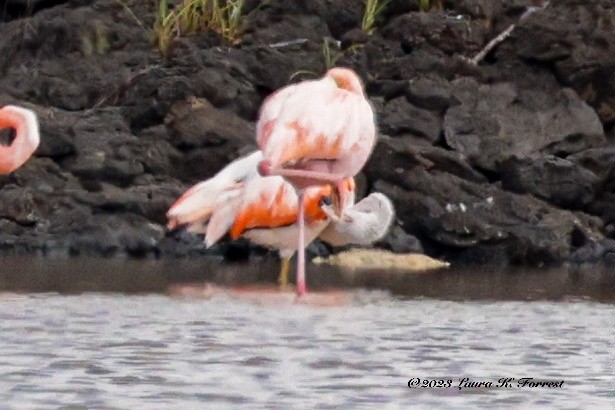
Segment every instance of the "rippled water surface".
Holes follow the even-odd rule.
[[[443,300],[413,296],[393,296],[390,292],[359,290],[349,306],[326,308],[290,305],[264,307],[220,295],[210,299],[188,299],[153,293],[133,294],[109,293],[0,293],[0,408],[47,408],[66,405],[75,408],[193,408],[214,407],[277,408],[344,408],[380,405],[388,409],[409,406],[456,408],[499,407],[611,408],[615,400],[613,332],[615,323],[615,306],[576,297],[550,301]],[[561,388],[499,388],[458,388],[460,378],[496,383],[504,377],[564,381]],[[453,380],[450,388],[407,388],[409,378]]]

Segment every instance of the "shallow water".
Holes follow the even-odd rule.
[[[511,278],[494,276],[489,285],[476,286],[475,281],[486,279],[463,271],[422,277],[404,297],[400,288],[397,276],[384,281],[393,291],[358,290],[353,305],[326,309],[294,305],[263,307],[222,296],[207,300],[178,298],[158,293],[93,293],[101,283],[83,278],[99,273],[92,266],[111,272],[115,265],[93,264],[88,272],[72,271],[77,265],[67,267],[62,275],[51,262],[46,263],[50,280],[45,282],[36,267],[3,264],[1,287],[12,290],[0,294],[0,403],[2,408],[47,408],[66,405],[74,408],[201,408],[206,405],[254,408],[342,408],[379,405],[389,408],[410,406],[457,408],[497,407],[610,408],[615,400],[613,333],[615,322],[615,305],[586,299],[610,300],[605,273],[571,280],[582,284],[580,292],[571,293],[566,280],[558,281],[559,297],[551,290],[534,293],[538,301],[504,301],[495,299],[523,299],[526,278],[521,271]],[[494,383],[506,377],[564,381],[561,388],[518,388],[516,380],[510,388],[458,388],[461,378]],[[129,264],[136,271],[127,290],[145,292],[156,290],[145,278],[161,280],[155,262],[142,271]],[[407,388],[410,378],[452,380],[449,388]],[[46,287],[75,294],[44,293],[14,293],[15,288],[25,288],[24,274],[40,292]],[[105,280],[108,289],[121,287],[120,275]],[[185,280],[192,275],[175,267],[173,275]],[[535,289],[546,286],[534,275]],[[352,286],[373,279],[355,278]],[[440,291],[440,299],[424,298]],[[16,272],[22,272],[21,281],[14,281]]]

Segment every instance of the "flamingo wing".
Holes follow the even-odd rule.
[[[230,232],[232,238],[238,238],[247,230],[255,228],[273,228],[290,225],[296,222],[298,213],[298,198],[293,186],[277,175],[272,177],[256,178],[250,181],[245,187],[243,195],[243,200],[238,210]],[[320,207],[320,202],[322,198],[333,194],[333,189],[327,184],[306,189],[304,199],[306,206],[306,220],[308,224],[317,221],[325,220],[327,217]]]
[[[203,233],[209,220],[215,211],[235,198],[241,195],[243,186],[246,182],[258,175],[256,168],[258,163],[262,158],[261,151],[255,151],[247,156],[232,162],[213,177],[197,184],[191,188],[176,201],[167,212],[168,224],[169,229],[173,229],[179,226],[187,225],[189,230],[196,233]]]
[[[297,196],[293,187],[289,184],[281,177],[271,177],[257,178],[250,181],[245,187],[242,200],[237,210],[230,232],[231,237],[235,239],[242,235],[246,230],[257,228],[272,228],[282,226],[289,225],[295,222],[297,215],[298,205]]]
[[[248,230],[256,228],[271,229],[290,225],[296,222],[298,211],[298,199],[295,189],[280,176],[262,177],[257,173],[257,164],[262,158],[262,152],[256,151],[248,156],[234,161],[209,180],[198,183],[181,196],[171,207],[167,213],[168,225],[170,229],[186,225],[189,231],[196,233],[204,233],[206,246],[210,247],[228,232],[234,240]],[[323,197],[333,195],[333,189],[329,184],[306,189],[305,194],[307,222],[324,221],[327,217],[320,207],[320,201]]]
[[[363,94],[350,91],[339,87],[333,79],[325,77],[315,81],[307,81],[284,88],[270,96],[263,104],[257,125],[257,141],[263,152],[263,157],[271,162],[273,167],[279,167],[286,163],[304,159],[327,160],[336,160],[350,153],[371,152],[375,139],[375,127],[373,110]]]

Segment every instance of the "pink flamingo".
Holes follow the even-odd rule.
[[[17,106],[8,105],[0,109],[0,129],[11,128],[15,130],[15,137],[9,146],[0,145],[0,174],[6,174],[15,170],[25,163],[32,155],[38,146],[40,141],[37,117],[33,111]]]
[[[298,222],[297,296],[306,294],[305,271],[305,208],[303,198],[306,187],[328,183],[333,185],[339,193],[341,202],[339,218],[343,218],[349,197],[342,188],[345,179],[354,176],[363,168],[373,149],[376,139],[376,128],[373,110],[365,95],[360,78],[352,70],[343,68],[332,68],[320,80],[306,81],[283,88],[266,99],[262,106],[257,126],[257,141],[263,153],[263,159],[258,166],[259,173],[264,176],[277,175],[282,176],[296,188],[299,196]]]
[[[205,244],[209,248],[227,233],[234,239],[242,236],[258,244],[279,250],[282,261],[278,283],[283,287],[287,285],[291,258],[297,249],[298,219],[299,200],[293,187],[280,176],[262,177],[257,173],[257,166],[262,159],[262,153],[257,151],[231,163],[213,177],[192,187],[173,204],[167,213],[169,229],[186,225],[191,232],[205,234]],[[303,198],[305,206],[305,235],[307,244],[319,236],[331,244],[339,246],[351,243],[362,245],[368,245],[382,238],[387,232],[393,217],[393,207],[391,202],[384,194],[374,193],[354,205],[354,180],[348,177],[340,187],[349,200],[344,218],[339,217],[340,195],[328,184],[306,188]]]

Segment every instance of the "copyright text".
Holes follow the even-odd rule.
[[[456,388],[460,390],[465,389],[490,388],[562,388],[564,384],[564,380],[541,380],[530,377],[518,378],[506,377],[500,378],[496,381],[488,380],[477,380],[466,377],[453,379],[423,379],[415,377],[408,380],[408,388]]]

